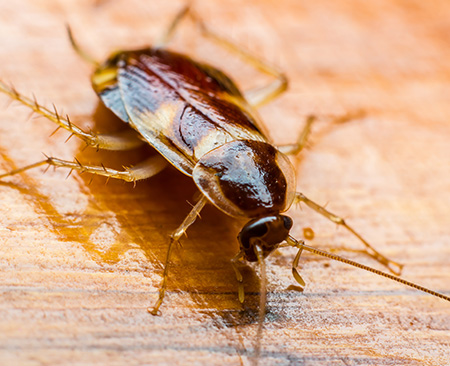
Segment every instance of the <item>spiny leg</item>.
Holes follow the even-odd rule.
[[[366,247],[367,253],[389,269],[393,274],[400,275],[403,265],[400,264],[387,258],[375,249],[359,234],[351,227],[346,223],[344,219],[332,213],[327,210],[322,206],[314,202],[298,191],[295,196],[294,203],[304,202],[306,205],[333,222],[344,227],[361,241]]]
[[[352,228],[347,225],[343,219],[329,212],[324,208],[308,199],[300,193],[297,193],[296,201],[298,202],[302,201],[312,208],[332,221],[345,227],[357,237],[368,249],[368,253],[381,263],[386,266],[394,273],[399,274],[402,268],[401,264],[392,261],[386,258],[378,252],[371,246],[357,233]],[[311,132],[311,127],[316,118],[313,116],[309,116],[303,129],[300,134],[296,143],[292,144],[279,146],[278,148],[282,153],[295,155],[299,153],[306,145],[309,136]],[[332,118],[337,123],[342,123],[361,116],[364,112],[358,111],[354,113]],[[300,248],[293,265],[293,274],[296,280],[303,286],[302,281],[303,281],[295,268],[298,264],[302,248]],[[394,265],[397,269],[390,267],[390,265]]]
[[[347,225],[343,219],[329,212],[323,207],[313,202],[300,193],[297,193],[296,201],[298,202],[302,201],[312,208],[332,221],[343,226],[357,237],[368,249],[368,253],[381,263],[389,268],[394,273],[399,274],[402,268],[401,264],[392,261],[386,258],[378,252],[371,246],[357,233],[352,228]],[[299,136],[297,142],[293,144],[284,145],[277,147],[282,153],[295,155],[298,154],[306,145],[309,136],[311,132],[311,127],[316,118],[315,116],[309,116],[304,127]],[[334,123],[342,123],[363,116],[365,112],[357,111],[356,112],[332,118]],[[300,246],[299,251],[294,261],[293,268],[293,274],[297,281],[304,287],[303,281],[295,268],[298,264],[298,263],[302,249]],[[397,269],[390,267],[390,265],[394,265]]]
[[[112,150],[127,150],[135,148],[143,144],[143,141],[139,138],[137,133],[130,129],[113,134],[97,134],[90,132],[86,132],[71,122],[68,116],[62,117],[58,112],[55,106],[53,111],[39,104],[35,98],[33,99],[27,97],[21,94],[14,88],[0,81],[0,92],[4,93],[14,100],[15,100],[26,106],[38,114],[57,124],[61,128],[65,129],[85,142],[89,146],[99,149]]]
[[[206,197],[203,194],[199,200],[192,209],[182,223],[170,236],[170,240],[166,255],[165,261],[164,263],[163,278],[160,286],[158,298],[153,307],[146,310],[153,315],[159,315],[159,309],[163,301],[166,292],[168,275],[169,265],[171,253],[174,244],[178,242],[180,238],[184,235],[189,226],[193,224],[202,209],[208,201]]]
[[[105,166],[95,166],[83,165],[77,160],[74,162],[67,161],[52,157],[48,157],[47,159],[41,161],[0,175],[0,179],[17,174],[36,167],[44,165],[67,168],[71,170],[76,170],[82,172],[80,173],[87,172],[93,174],[105,176],[111,178],[121,179],[128,182],[133,182],[148,178],[158,173],[167,166],[167,162],[161,155],[156,155],[130,168],[126,168],[122,171],[104,167]]]

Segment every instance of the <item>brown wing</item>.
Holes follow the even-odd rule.
[[[241,93],[233,82],[219,70],[207,65],[197,63],[185,56],[165,50],[147,50],[122,53],[112,57],[106,65],[95,73],[93,79],[94,87],[105,104],[121,118],[127,122],[176,167],[186,174],[191,175],[193,167],[203,154],[229,141],[245,139],[266,141]]]

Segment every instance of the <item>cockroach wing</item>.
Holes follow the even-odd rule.
[[[266,137],[259,126],[253,112],[234,83],[222,72],[210,66],[198,63],[185,56],[165,50],[153,49],[125,52],[114,55],[95,72],[92,80],[94,88],[107,107],[141,134],[144,139],[155,148],[172,164],[181,171],[190,176],[197,161],[206,153],[226,143],[237,140],[248,140],[267,141]]]

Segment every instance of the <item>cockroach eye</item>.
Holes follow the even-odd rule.
[[[280,216],[282,217],[284,222],[284,226],[288,231],[292,228],[293,224],[293,220],[290,217],[286,216],[282,215],[284,216]]]

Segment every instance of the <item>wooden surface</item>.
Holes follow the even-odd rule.
[[[0,364],[5,365],[248,365],[254,342],[258,307],[258,277],[250,267],[245,271],[247,302],[241,306],[237,299],[237,288],[229,259],[237,252],[236,236],[241,224],[208,206],[174,256],[167,297],[160,317],[150,317],[145,308],[155,300],[168,236],[189,210],[195,188],[191,181],[171,168],[134,188],[130,184],[96,178],[75,174],[64,180],[68,172],[36,169],[0,183]],[[299,190],[343,216],[383,253],[405,264],[404,277],[450,295],[450,46],[450,3],[446,0],[432,2],[391,0],[371,2],[349,1],[218,1],[198,1],[194,6],[215,30],[233,39],[284,70],[290,78],[290,90],[283,97],[260,111],[276,143],[290,143],[299,131],[307,114],[323,116],[314,128],[311,147],[295,160]],[[301,262],[301,272],[308,284],[304,294],[288,287],[296,284],[289,270],[295,251],[285,250],[267,259],[269,291],[260,365],[447,365],[450,358],[450,304],[356,269],[305,254]],[[115,49],[139,47],[154,41],[184,2],[122,0],[86,1],[17,0],[0,2],[0,77],[50,107],[52,102],[83,126],[103,131],[120,127],[99,106],[89,82],[91,68],[70,49],[64,25],[70,23],[79,42],[99,60]],[[148,152],[140,150],[131,154],[82,151],[83,145],[74,139],[65,144],[66,132],[49,137],[55,126],[42,119],[28,119],[29,111],[0,96],[0,132],[1,172],[41,160],[41,152],[64,158],[119,167],[140,159]],[[312,227],[317,237],[311,244],[325,248],[341,248],[340,253],[373,266],[379,265],[362,253],[344,249],[362,249],[356,240],[308,209],[292,208],[289,212],[295,223],[292,234],[301,239],[303,227]],[[246,88],[266,80],[199,37],[191,40],[192,29],[188,24],[173,46],[223,66]],[[341,125],[331,125],[326,117],[360,110],[367,116]]]

